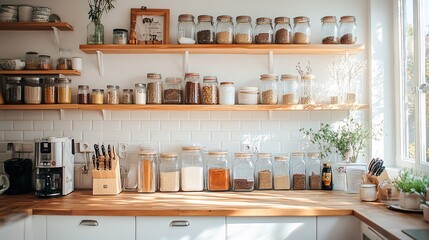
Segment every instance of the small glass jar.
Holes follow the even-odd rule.
[[[26,52],[25,61],[25,69],[30,70],[37,70],[39,67],[39,54],[36,52]]]
[[[59,78],[58,81],[58,103],[61,104],[71,104],[72,102],[72,94],[71,79],[67,78]]]
[[[199,16],[198,17],[198,22],[196,27],[197,35],[196,39],[198,44],[211,44],[215,43],[215,29],[213,25],[213,17],[209,15],[201,15]]]
[[[237,16],[236,19],[237,25],[236,23],[235,30],[235,37],[234,39],[236,44],[251,44],[253,41],[253,28],[251,22],[251,17],[249,16]]]
[[[227,15],[221,15],[217,17],[216,34],[216,43],[219,44],[232,44],[233,42],[234,30],[234,26],[232,21],[232,17]]]
[[[24,80],[24,102],[27,104],[40,104],[42,100],[42,86],[40,82],[40,78],[36,77],[25,77]]]
[[[258,103],[259,95],[258,97],[259,92],[258,87],[242,87],[238,92],[238,104],[241,105],[257,105]]]
[[[288,17],[276,17],[275,20],[275,27],[274,29],[275,35],[274,39],[276,44],[291,44],[292,42],[292,29],[290,23],[290,18]]]
[[[337,20],[335,16],[326,16],[321,19],[322,23],[321,35],[322,39],[322,44],[338,44],[338,29]]]
[[[289,157],[287,156],[276,156],[274,162],[273,166],[274,184],[274,189],[277,190],[290,190],[290,170]]]
[[[58,94],[57,95],[58,87],[58,81],[54,78],[44,78],[43,87],[43,103],[46,104],[54,104],[58,102],[57,100]]]
[[[52,63],[51,59],[49,55],[40,55],[39,58],[38,64],[38,68],[41,70],[51,70],[52,68]]]
[[[204,163],[201,152],[202,147],[198,146],[182,146],[181,161],[181,191],[200,191],[204,190]]]
[[[255,186],[254,173],[254,165],[252,159],[252,153],[236,153],[235,158],[233,164],[233,177],[232,190],[238,192],[242,191],[244,192],[249,191],[253,191]]]
[[[180,183],[180,166],[178,160],[178,153],[160,153],[159,178],[159,185],[160,183],[159,190],[162,192],[175,192],[179,191]]]
[[[341,44],[355,44],[357,40],[356,29],[357,31],[356,18],[353,16],[342,16],[340,19],[339,35]]]
[[[323,164],[322,175],[322,190],[333,190],[333,182],[331,165],[329,163],[325,163]]]
[[[119,104],[119,97],[120,99],[119,92],[119,86],[117,85],[107,85],[106,103],[109,104]]]
[[[257,18],[256,23],[255,30],[254,35],[255,33],[255,41],[253,41],[257,44],[271,44],[273,41],[273,33],[272,22],[271,18],[261,17],[263,18]]]
[[[104,104],[104,89],[92,89],[91,98],[91,103],[94,104],[100,105]]]
[[[222,105],[234,105],[235,103],[235,90],[234,83],[232,82],[222,82],[220,83],[219,94],[219,104]]]
[[[133,89],[123,89],[122,99],[122,103],[125,104],[133,104],[133,91],[134,93]]]
[[[311,28],[309,23],[310,19],[304,16],[294,17],[294,29],[293,27],[294,35],[293,42],[296,44],[310,44],[311,42]]]
[[[211,105],[219,104],[218,103],[218,99],[219,95],[218,88],[217,77],[213,76],[205,76],[203,77],[202,96],[202,104]]]
[[[201,102],[201,97],[200,99],[201,94],[201,90],[199,80],[199,74],[197,73],[186,73],[185,76],[185,104],[200,104]]]
[[[87,85],[78,85],[78,93],[77,98],[78,104],[89,104],[90,102],[90,95],[89,86]]]
[[[146,98],[147,100],[146,93],[146,84],[142,83],[137,83],[135,84],[134,95],[134,103],[140,105],[145,105],[146,103]]]
[[[360,197],[361,201],[365,201],[369,202],[376,201],[377,199],[377,197],[376,184],[361,184],[360,189]]]
[[[314,103],[313,99],[312,86],[312,82],[315,78],[315,76],[311,74],[304,74],[306,75],[302,75],[301,78],[299,89],[299,95],[300,97],[299,104],[310,104]]]
[[[283,74],[282,76],[281,74],[281,79],[279,91],[279,102],[282,104],[298,104],[299,101],[298,92],[299,85],[298,80],[298,76],[293,74]]]
[[[138,173],[138,179],[137,184],[138,192],[149,193],[153,193],[155,192],[157,188],[157,183],[156,185],[157,179],[157,170],[156,168],[157,156],[156,152],[148,151],[144,152],[140,152],[139,154]]]
[[[21,77],[8,77],[7,76],[6,81],[5,90],[6,88],[5,97],[5,102],[8,104],[19,104],[23,103],[23,89],[21,79]]]
[[[304,159],[304,153],[297,152],[291,154],[291,168],[292,180],[293,190],[305,190],[306,188],[306,163]]]
[[[273,168],[271,158],[271,154],[267,153],[258,153],[257,156],[255,173],[257,182],[257,189],[262,190],[269,190],[273,188]]]
[[[148,73],[147,76],[147,104],[162,104],[162,85],[161,74],[155,73]]]
[[[229,153],[225,151],[214,151],[208,153],[209,157],[207,165],[208,172],[207,181],[209,191],[226,191],[230,190],[230,167],[227,155]]]
[[[261,97],[260,101],[262,105],[263,104],[272,105],[277,104],[278,100],[277,91],[277,75],[273,74],[263,74],[260,76],[261,84]]]
[[[117,44],[124,45],[128,44],[128,31],[125,29],[113,29],[113,44]]]
[[[306,173],[307,174],[308,184],[307,189],[314,190],[320,190],[322,187],[321,165],[321,162],[319,157],[319,153],[308,153],[308,159]]]
[[[195,44],[195,37],[196,27],[194,21],[194,16],[190,14],[182,14],[178,16],[178,43],[181,44]]]
[[[171,77],[167,77],[165,80],[164,90],[163,99],[163,103],[168,104],[181,104],[182,102],[182,86],[181,84],[182,80],[181,78]]]
[[[61,58],[58,58],[57,63],[57,70],[68,70],[69,68],[68,63],[68,59],[63,57],[59,57]]]

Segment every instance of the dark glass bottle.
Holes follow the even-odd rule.
[[[322,190],[333,190],[332,173],[331,165],[329,163],[325,163],[323,164],[322,175]]]

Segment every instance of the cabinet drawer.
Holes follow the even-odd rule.
[[[136,222],[136,240],[191,240],[221,240],[225,239],[225,217],[137,217]]]
[[[89,216],[47,216],[47,240],[55,240],[59,239],[66,240],[99,239],[108,240],[112,239],[131,240],[135,240],[135,217],[123,217]]]
[[[5,224],[0,226],[0,239],[15,240],[24,240],[25,238],[25,231],[24,233],[25,227],[25,222],[24,218],[19,220],[15,222]]]

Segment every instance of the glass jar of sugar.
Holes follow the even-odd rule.
[[[204,164],[201,152],[202,148],[199,146],[183,146],[181,156],[181,191],[200,191],[204,190]]]

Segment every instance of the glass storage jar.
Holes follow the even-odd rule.
[[[144,151],[139,153],[138,173],[138,179],[137,184],[138,192],[148,193],[152,193],[156,191],[157,187],[157,183],[156,185],[157,179],[157,167],[156,169],[157,156],[156,152],[148,151]]]
[[[43,83],[43,103],[46,104],[54,104],[58,102],[57,100],[58,94],[57,95],[58,87],[58,81],[54,78],[44,78]]]
[[[272,105],[277,104],[278,99],[277,92],[277,75],[273,74],[263,74],[260,76],[261,84],[261,98],[260,100],[261,104],[265,104]]]
[[[254,35],[255,33],[255,41],[253,41],[257,44],[271,44],[273,41],[273,33],[272,22],[271,18],[261,17],[262,18],[257,18],[256,23],[255,30]]]
[[[255,183],[254,178],[254,165],[252,159],[252,153],[235,153],[235,156],[233,164],[233,181],[232,185],[233,191],[253,191]]]
[[[77,98],[78,104],[89,104],[90,102],[90,95],[89,86],[87,85],[78,85],[78,93]]]
[[[279,91],[279,102],[282,104],[298,104],[299,100],[298,93],[298,86],[299,88],[298,80],[298,76],[293,74],[283,74],[282,76],[281,74],[281,79]]]
[[[159,180],[159,185],[160,183],[159,190],[162,192],[175,192],[179,191],[180,183],[180,166],[178,160],[178,153],[160,153],[160,160],[159,173],[160,171]]]
[[[301,78],[299,89],[299,95],[300,97],[299,104],[310,104],[314,103],[313,99],[312,86],[312,82],[315,78],[315,76],[311,74],[304,74],[306,75],[302,75]]]
[[[197,73],[186,73],[185,76],[185,104],[200,104],[201,102],[200,95],[201,97],[199,78],[199,74]]]
[[[235,103],[235,90],[234,83],[232,82],[222,82],[220,83],[219,94],[219,104],[222,105],[234,105]]]
[[[258,87],[241,87],[238,93],[238,104],[241,105],[257,105],[259,96],[258,97],[259,92]]]
[[[49,55],[40,55],[39,58],[38,65],[38,69],[43,70],[51,70],[52,68],[52,63],[51,59]]]
[[[125,29],[113,29],[113,44],[117,44],[124,45],[128,44],[128,31]]]
[[[163,99],[164,97],[163,103],[168,104],[181,104],[182,102],[182,86],[181,84],[182,80],[181,78],[173,77],[168,77],[165,79]]]
[[[92,89],[91,98],[91,103],[99,105],[104,104],[104,89]]]
[[[67,78],[59,78],[58,81],[58,103],[61,104],[68,104],[72,103],[72,94],[71,79]]]
[[[190,14],[182,14],[178,16],[178,43],[181,44],[195,44],[195,37],[196,27],[194,21],[194,16]]]
[[[134,102],[135,104],[144,105],[146,104],[146,84],[141,83],[137,83],[135,84],[134,95]]]
[[[122,98],[122,103],[125,104],[133,104],[133,91],[134,93],[133,89],[123,89]]]
[[[40,104],[42,100],[42,86],[40,82],[40,78],[36,77],[25,77],[24,80],[24,102],[27,104]]]
[[[234,39],[236,44],[251,44],[253,41],[253,27],[251,23],[251,17],[249,16],[237,16],[236,18],[235,35],[235,39]]]
[[[322,190],[333,190],[333,186],[332,171],[330,163],[325,163],[323,164],[322,175]]]
[[[39,54],[36,52],[26,52],[25,61],[25,69],[30,70],[37,70],[39,66],[38,67],[39,61]]]
[[[61,58],[58,58],[57,63],[57,70],[68,70],[69,68],[68,63],[68,59],[63,57],[59,57]]]
[[[276,44],[291,44],[292,42],[292,31],[290,23],[290,18],[288,17],[276,17],[275,20],[275,27],[274,29],[275,35],[274,39]]]
[[[287,156],[276,156],[274,162],[273,166],[274,184],[274,189],[277,190],[289,190],[290,188],[290,170],[289,157]]]
[[[162,104],[162,87],[161,74],[155,73],[148,73],[147,76],[147,104]]]
[[[305,190],[306,188],[306,163],[304,159],[304,153],[296,152],[291,154],[291,168],[292,182],[293,190]]]
[[[181,191],[200,191],[204,190],[204,163],[201,151],[202,148],[199,146],[183,146],[181,156]]]
[[[310,44],[311,42],[311,28],[309,23],[310,19],[304,16],[294,17],[294,29],[293,27],[294,35],[293,42],[296,44]]]
[[[319,153],[308,153],[308,159],[306,172],[308,181],[308,185],[307,188],[311,190],[320,190],[322,187],[321,165],[321,161],[319,157]]]
[[[198,44],[211,44],[215,43],[215,29],[213,25],[213,17],[209,15],[201,15],[199,16],[198,17],[198,22],[196,27],[197,35],[196,40]]]
[[[217,17],[216,34],[216,43],[219,44],[232,44],[233,42],[234,30],[234,26],[232,21],[232,17],[227,15],[221,15]]]
[[[207,178],[208,190],[211,191],[226,191],[230,190],[230,166],[227,155],[229,153],[225,151],[213,151],[208,153],[209,158],[207,164],[208,174]]]
[[[355,44],[357,40],[356,30],[357,30],[356,18],[353,16],[342,16],[340,19],[339,35],[341,44]]]
[[[337,20],[335,16],[326,16],[321,19],[322,23],[321,35],[322,39],[322,44],[337,44],[338,42],[338,29]]]
[[[218,90],[217,77],[213,76],[205,76],[203,77],[202,96],[202,104],[213,105],[218,104],[219,91]]]
[[[107,85],[106,103],[109,104],[119,104],[119,86],[117,85]]]
[[[23,90],[22,86],[21,77],[8,77],[7,76],[6,81],[5,90],[6,88],[5,97],[5,102],[8,104],[19,104],[23,103]]]
[[[273,188],[273,168],[271,158],[271,154],[269,153],[258,153],[257,156],[256,165],[255,176],[256,174],[257,189],[262,190],[268,190]]]

